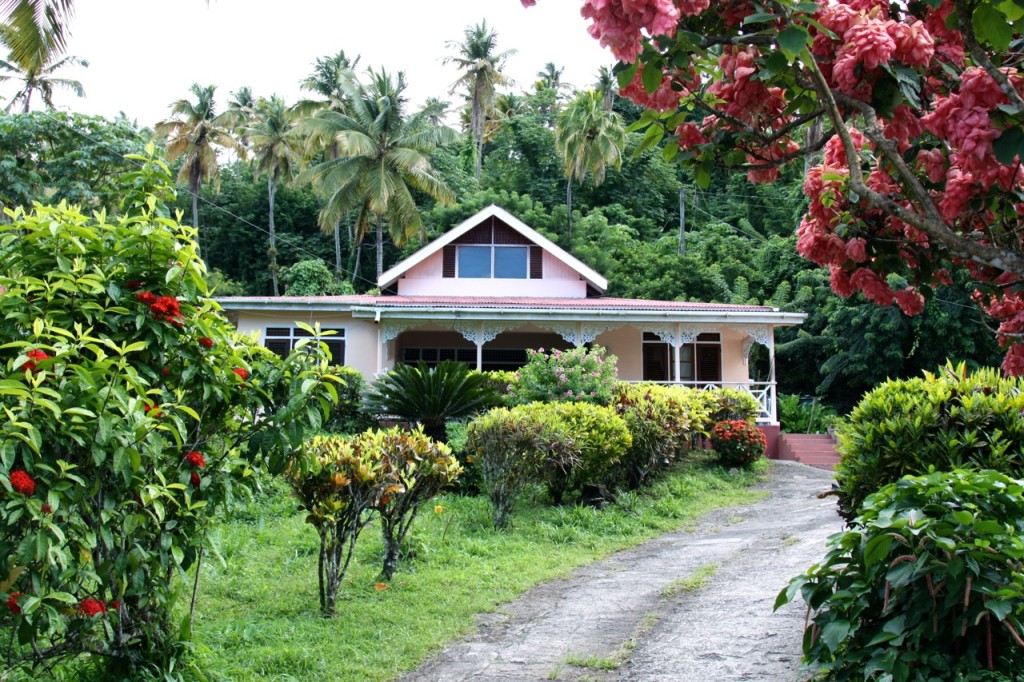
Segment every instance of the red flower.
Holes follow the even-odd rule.
[[[125,282],[126,287],[130,290],[134,291],[140,289],[144,284],[144,282],[140,280],[136,280],[132,279],[134,280],[129,280]]]
[[[29,474],[23,470],[18,469],[11,472],[10,477],[10,482],[14,490],[27,496],[33,496],[36,484]]]
[[[201,479],[200,475],[196,472],[192,472],[190,477],[190,481],[193,487],[199,488],[201,483]]]
[[[135,294],[136,298],[141,302],[147,305],[151,305],[155,303],[158,299],[158,297],[155,293],[146,291],[142,291]]]
[[[199,345],[207,349],[211,349],[214,345],[214,341],[210,338],[206,337],[202,337],[198,339]]]
[[[244,382],[249,378],[250,374],[247,369],[241,368],[234,368],[232,371],[238,375]]]
[[[23,594],[19,592],[12,592],[6,601],[6,605],[13,615],[20,615],[22,612],[21,608],[17,601],[17,597],[23,596]]]
[[[161,370],[161,375],[166,376],[170,375],[171,371],[169,367],[163,367]]]
[[[175,317],[180,315],[180,304],[174,297],[166,296],[161,296],[149,304],[152,313],[157,316],[170,317]]]
[[[116,599],[114,599],[109,603],[108,608],[115,611],[119,609],[121,605],[120,601]]]
[[[42,513],[47,514],[51,513],[53,509],[51,505],[47,504],[42,504],[41,509]]]
[[[107,610],[106,606],[103,601],[91,597],[87,597],[80,602],[79,609],[82,614],[88,617],[93,617],[102,613]]]
[[[35,370],[38,362],[49,359],[51,358],[46,352],[38,349],[28,350],[26,354],[29,359],[21,365],[21,370],[30,372]]]
[[[205,466],[205,459],[202,453],[195,451],[191,451],[187,453],[185,460],[189,463],[194,466],[201,468]]]
[[[143,409],[145,413],[149,416],[153,418],[159,418],[163,416],[162,412],[156,404],[144,403]]]

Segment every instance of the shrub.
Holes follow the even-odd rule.
[[[722,387],[708,391],[713,400],[711,418],[713,423],[730,420],[741,420],[753,423],[761,412],[761,405],[753,395],[742,389],[726,387]]]
[[[447,436],[445,424],[448,420],[465,417],[495,404],[499,400],[489,385],[485,374],[471,370],[464,363],[445,360],[430,368],[422,361],[415,365],[398,365],[375,382],[366,395],[361,409],[368,414],[396,417],[421,424],[425,433],[435,440],[443,443]]]
[[[1,608],[0,679],[18,665],[45,666],[89,651],[107,679],[173,678],[182,672],[190,612],[181,626],[171,618],[182,591],[172,578],[197,569],[212,516],[252,486],[254,467],[279,472],[308,430],[319,428],[330,401],[325,350],[294,353],[285,360],[237,335],[209,298],[193,230],[166,217],[172,188],[166,167],[150,157],[133,157],[141,169],[123,178],[122,217],[109,220],[101,212],[88,217],[65,205],[8,212],[10,224],[0,224],[0,402],[5,414],[0,429],[0,602],[15,598],[18,610]]]
[[[381,575],[385,579],[390,579],[396,570],[404,539],[422,505],[452,483],[460,476],[462,469],[448,447],[429,438],[421,431],[408,432],[399,428],[386,430],[367,431],[353,440],[353,450],[364,459],[379,463],[381,494],[377,507],[380,517],[385,551]]]
[[[352,284],[346,279],[339,279],[328,267],[323,260],[317,259],[300,261],[289,267],[282,268],[281,279],[285,287],[286,295],[293,296],[350,295],[355,293]]]
[[[968,375],[964,366],[947,366],[937,374],[926,373],[922,378],[887,381],[866,394],[847,419],[837,426],[838,449],[842,457],[837,469],[840,507],[845,518],[852,518],[867,495],[907,474],[923,474],[931,469],[944,470],[966,467],[991,468],[1015,477],[1024,476],[1024,383],[1019,379],[1002,378],[995,369],[983,369]]]
[[[520,408],[496,408],[474,419],[467,427],[466,453],[479,473],[481,487],[488,497],[493,507],[495,528],[500,529],[507,527],[514,505],[530,484],[542,480],[545,469],[557,469],[567,471],[579,463],[579,450],[568,432],[565,424],[552,413]]]
[[[315,436],[305,444],[302,455],[293,462],[286,473],[286,477],[306,513],[306,522],[314,527],[320,539],[318,570],[319,597],[321,612],[326,618],[334,616],[337,591],[351,560],[358,535],[371,518],[370,512],[381,500],[382,480],[380,463],[372,449],[355,448],[350,440],[340,436]]]
[[[326,425],[330,430],[347,434],[354,434],[359,433],[373,426],[374,419],[361,410],[363,396],[367,386],[361,372],[351,367],[345,366],[335,366],[330,370],[342,380],[338,387],[338,401],[334,408]]]
[[[579,347],[567,351],[555,350],[549,352],[528,350],[528,363],[519,370],[517,380],[507,394],[512,404],[526,404],[537,401],[544,402],[581,402],[605,405],[610,403],[616,379],[616,356],[605,356],[605,349],[596,345],[590,349]]]
[[[721,465],[725,467],[748,467],[763,456],[766,450],[767,444],[766,438],[762,431],[749,422],[741,420],[727,420],[716,423],[711,434],[711,443]]]
[[[636,489],[656,470],[665,467],[675,458],[679,443],[689,442],[692,431],[689,415],[685,414],[676,396],[666,391],[658,391],[651,385],[636,385],[621,383],[616,386],[615,410],[624,421],[633,440],[616,468],[620,473],[615,478],[623,481],[628,488]]]
[[[669,412],[673,421],[679,424],[685,424],[688,428],[678,428],[674,441],[674,458],[678,458],[693,447],[693,441],[696,436],[708,436],[713,425],[712,412],[718,407],[718,401],[713,391],[681,386],[668,386],[657,384],[640,384],[643,388],[662,401]]]
[[[804,639],[805,658],[827,672],[829,680],[991,679],[989,671],[1015,679],[1024,664],[1024,629],[1024,488],[1021,483],[993,470],[958,470],[900,479],[870,496],[849,531],[832,537],[824,560],[793,580],[776,602],[776,609],[800,593],[814,614]]]
[[[488,380],[488,384],[499,398],[499,404],[507,406],[512,406],[516,403],[514,397],[517,391],[517,386],[520,380],[518,372],[507,370],[497,370],[493,371],[488,371],[484,373]]]
[[[631,445],[632,440],[626,424],[613,408],[585,403],[533,403],[516,408],[516,414],[531,415],[535,420],[538,413],[552,416],[563,423],[568,438],[575,443],[579,453],[579,465],[566,469],[558,467],[547,467],[545,484],[555,504],[561,504],[567,493],[584,493],[592,497],[604,497],[609,486],[614,487],[611,475],[616,465]]]
[[[838,422],[838,415],[832,407],[824,405],[817,399],[804,400],[799,395],[791,394],[779,394],[777,402],[781,433],[822,433]]]

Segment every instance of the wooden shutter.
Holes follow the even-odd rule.
[[[443,261],[442,274],[443,278],[454,278],[456,275],[456,247],[452,245],[448,245],[443,248]]]
[[[529,256],[529,279],[543,279],[543,249],[539,246],[531,245]]]
[[[703,382],[721,382],[721,346],[717,345],[698,345],[696,346],[697,356],[697,380]]]
[[[267,348],[283,358],[288,355],[291,350],[291,343],[290,339],[280,339],[268,338],[265,342]]]

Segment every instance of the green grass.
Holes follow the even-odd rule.
[[[690,575],[672,582],[661,590],[662,597],[671,597],[683,593],[693,592],[704,588],[716,574],[718,568],[718,564],[705,564],[700,566]]]
[[[483,498],[446,495],[426,505],[409,536],[413,556],[405,561],[386,590],[375,589],[382,550],[377,526],[365,529],[338,598],[338,615],[331,620],[320,617],[317,594],[317,536],[282,488],[275,486],[215,530],[214,538],[224,562],[206,554],[194,627],[198,663],[211,680],[388,680],[414,667],[428,655],[473,629],[475,614],[492,611],[537,583],[561,576],[618,550],[677,527],[714,508],[752,502],[763,494],[746,489],[765,468],[734,476],[701,460],[678,468],[639,496],[630,496],[627,507],[612,505],[602,510],[573,506],[554,508],[527,502],[515,513],[510,531],[494,532],[489,503]]]

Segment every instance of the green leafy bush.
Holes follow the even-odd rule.
[[[819,399],[804,400],[797,394],[779,394],[777,401],[779,419],[781,432],[801,434],[812,433],[825,433],[829,427],[836,425],[838,416],[834,408],[823,404]]]
[[[690,415],[686,413],[676,395],[668,391],[660,391],[652,385],[639,385],[619,383],[616,388],[616,396],[613,406],[628,428],[632,442],[617,466],[619,474],[615,478],[621,480],[627,488],[635,489],[647,480],[651,473],[670,464],[680,450],[679,443],[689,443],[693,432]]]
[[[711,419],[713,423],[729,420],[742,420],[754,423],[761,411],[761,406],[757,399],[750,393],[742,389],[727,387],[721,387],[707,392],[712,396],[714,401]]]
[[[714,391],[681,386],[668,386],[657,384],[639,384],[646,390],[650,391],[652,395],[663,401],[673,420],[679,423],[688,425],[688,429],[679,429],[674,441],[675,458],[678,458],[693,447],[694,436],[708,436],[714,423],[712,416],[719,406],[719,401]]]
[[[447,446],[429,438],[421,431],[408,432],[397,427],[387,430],[370,430],[353,440],[353,448],[357,454],[380,464],[379,470],[381,494],[377,507],[380,518],[385,551],[381,575],[385,579],[390,579],[396,571],[404,539],[422,505],[456,480],[462,472],[462,468]]]
[[[516,403],[514,397],[517,391],[516,388],[520,380],[518,372],[507,370],[496,370],[484,372],[488,379],[489,384],[492,389],[500,398],[500,404],[507,406],[512,406]]]
[[[944,470],[965,467],[991,468],[1015,477],[1024,476],[1024,383],[1019,379],[1002,377],[995,369],[982,369],[970,374],[962,366],[948,366],[936,374],[927,373],[921,378],[887,381],[869,392],[837,428],[838,448],[842,458],[837,468],[840,508],[846,518],[852,518],[867,495],[907,474],[923,474],[931,469]]]
[[[540,410],[523,408],[496,408],[476,418],[467,426],[466,456],[479,473],[481,487],[492,503],[495,527],[499,529],[507,527],[515,504],[529,486],[543,479],[545,470],[555,469],[566,472],[578,465],[580,453],[564,422],[553,414]]]
[[[545,484],[555,504],[561,504],[568,493],[584,493],[592,497],[605,497],[607,488],[615,486],[611,474],[632,443],[632,439],[626,424],[613,408],[583,402],[579,403],[533,403],[516,408],[516,414],[529,415],[531,419],[538,419],[540,415],[550,415],[563,423],[568,437],[579,450],[579,464],[567,469],[556,467],[547,467]]]
[[[332,411],[326,426],[331,431],[347,434],[355,434],[363,431],[373,426],[374,420],[360,409],[367,386],[361,372],[351,367],[345,366],[332,366],[331,371],[341,379],[338,389],[338,402]]]
[[[337,591],[351,561],[358,535],[371,519],[371,511],[380,503],[382,486],[381,463],[374,450],[354,447],[352,441],[342,436],[315,436],[305,443],[301,456],[297,457],[286,472],[286,477],[306,513],[306,522],[313,526],[321,540],[318,560],[319,594],[321,613],[326,617],[334,616]]]
[[[372,415],[394,417],[421,424],[425,433],[436,441],[444,442],[447,436],[446,421],[465,417],[496,404],[498,400],[485,374],[471,370],[463,362],[443,361],[431,368],[421,361],[416,365],[399,365],[378,379],[366,394],[362,408],[364,412]]]
[[[352,284],[346,279],[338,279],[322,259],[311,259],[298,262],[291,266],[282,268],[281,273],[282,282],[285,286],[285,295],[292,296],[350,295],[355,293]]]
[[[182,591],[172,578],[197,567],[213,514],[247,492],[258,467],[280,472],[308,430],[319,428],[332,399],[324,346],[283,359],[237,335],[209,298],[193,230],[166,217],[172,189],[166,167],[154,158],[132,157],[141,170],[122,178],[122,216],[109,222],[103,212],[88,216],[64,205],[9,212],[10,224],[0,224],[0,401],[5,416],[0,426],[0,600],[9,606],[0,610],[0,678],[13,668],[45,666],[89,651],[107,679],[175,678],[184,669],[190,613],[180,627],[171,617]]]
[[[740,420],[727,420],[719,422],[713,427],[710,438],[713,449],[717,455],[721,465],[725,467],[748,467],[765,455],[767,444],[766,437],[762,431],[748,421]]]
[[[565,351],[556,349],[546,354],[543,348],[538,351],[528,350],[528,363],[518,371],[515,383],[510,383],[510,389],[505,392],[512,404],[526,404],[537,401],[546,402],[581,402],[605,405],[610,403],[617,376],[615,356],[605,356],[606,350],[598,345],[590,349],[579,347]]]
[[[804,637],[805,659],[821,668],[831,680],[889,679],[898,682],[912,680],[995,679],[994,672],[1015,680],[1024,665],[1024,491],[1021,482],[991,470],[958,470],[900,479],[868,497],[849,531],[831,537],[824,560],[793,580],[778,598],[776,608],[800,594],[814,614]]]

